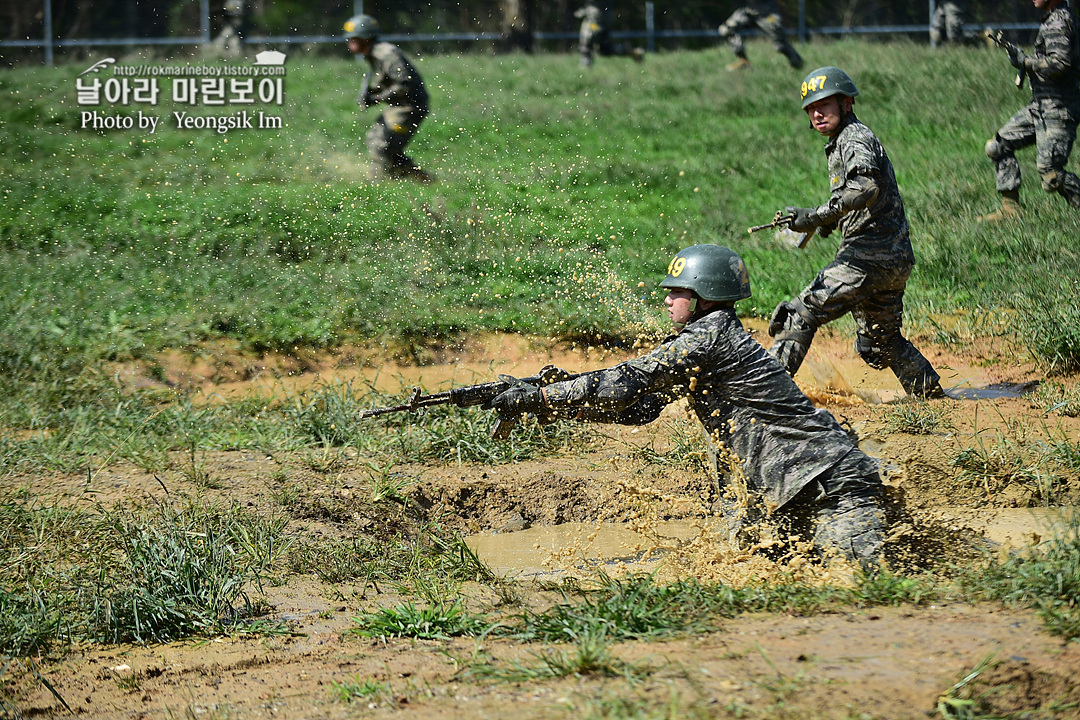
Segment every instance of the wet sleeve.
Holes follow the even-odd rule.
[[[679,395],[679,388],[693,387],[696,374],[700,372],[703,364],[703,338],[688,330],[663,344],[648,354],[607,369],[585,374],[571,380],[549,385],[544,389],[547,405],[561,416],[598,417],[632,417],[620,415],[649,395],[654,396],[642,410],[643,416],[653,413],[657,416],[661,408],[656,405],[666,399],[665,405]],[[606,422],[618,422],[618,420],[602,420]]]

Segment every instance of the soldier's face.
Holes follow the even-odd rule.
[[[834,95],[808,105],[806,111],[812,127],[820,133],[829,137],[834,136],[839,131],[845,112],[845,102],[848,98],[838,95]]]
[[[690,320],[696,310],[697,303],[690,289],[670,289],[665,301],[672,323],[676,330],[682,329]]]
[[[362,54],[367,55],[373,42],[369,39],[350,38],[346,40],[349,51],[355,55],[358,54]]]

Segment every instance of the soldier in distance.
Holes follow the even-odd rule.
[[[740,31],[758,29],[771,40],[775,49],[785,56],[792,68],[799,69],[803,66],[803,58],[787,40],[779,11],[774,1],[764,1],[737,8],[718,29],[719,37],[727,41],[736,58],[733,62],[727,65],[727,69],[732,71],[747,68],[751,65],[747,57],[744,42]]]
[[[838,555],[871,569],[877,565],[882,551],[884,520],[878,504],[882,488],[876,462],[862,452],[827,410],[816,408],[782,367],[741,325],[734,308],[736,301],[751,297],[749,277],[744,261],[729,248],[706,244],[685,248],[672,259],[661,286],[669,290],[665,303],[676,333],[646,355],[604,369],[540,387],[519,381],[485,405],[506,421],[532,412],[544,423],[561,417],[580,421],[641,425],[656,419],[666,405],[684,396],[709,435],[721,506],[733,533],[751,515],[762,513],[791,527],[793,533],[810,539],[824,557]],[[744,487],[749,500],[745,508],[732,501],[734,489]]]
[[[386,107],[364,137],[371,161],[368,178],[377,182],[387,178],[408,178],[426,183],[434,179],[403,152],[429,112],[429,97],[420,74],[401,50],[392,44],[379,41],[380,28],[375,18],[367,15],[356,15],[344,24],[345,36],[350,51],[355,55],[362,55],[370,66],[356,102],[362,111],[380,104]]]
[[[876,369],[890,368],[907,394],[927,398],[945,397],[938,374],[923,355],[902,334],[903,296],[915,261],[905,211],[888,155],[873,132],[856,117],[853,107],[858,90],[844,70],[829,66],[813,70],[801,84],[802,106],[813,128],[826,138],[825,152],[828,164],[831,195],[827,202],[816,208],[788,207],[782,212],[792,217],[788,227],[798,232],[816,232],[825,238],[838,228],[843,238],[835,257],[797,297],[776,307],[768,331],[775,339],[770,351],[792,376],[800,368],[818,328],[851,312],[856,325],[855,349],[866,363]]]

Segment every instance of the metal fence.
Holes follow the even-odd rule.
[[[78,39],[55,39],[52,18],[52,0],[43,0],[44,37],[40,39],[1,40],[0,47],[43,48],[45,65],[54,65],[54,50],[75,47],[126,47],[180,45],[207,46],[212,45],[210,0],[200,0],[200,31],[198,35],[182,37],[145,37]],[[796,34],[803,42],[812,36],[833,36],[884,34],[930,35],[930,24],[842,26],[807,27],[805,1],[799,1],[798,23]],[[640,30],[614,31],[611,36],[618,39],[643,40],[648,50],[654,51],[658,40],[670,41],[684,39],[719,38],[719,30],[664,30],[655,28],[654,2],[645,2],[645,27]],[[476,32],[478,33],[392,34],[382,35],[387,41],[399,43],[417,42],[430,43],[453,42],[497,42],[503,38],[498,32]],[[327,44],[341,44],[341,34],[325,35],[247,35],[240,40],[250,45]],[[1038,23],[991,23],[965,26],[966,29],[979,30],[990,28],[997,30],[1033,30],[1038,28]],[[537,41],[574,41],[579,35],[575,32],[532,32],[532,38]],[[356,13],[363,12],[363,0],[354,0]],[[929,0],[929,17],[933,18],[936,1]],[[756,35],[758,31],[748,31],[746,35]]]

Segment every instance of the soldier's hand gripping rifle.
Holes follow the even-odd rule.
[[[787,213],[782,210],[776,213],[772,222],[760,225],[749,227],[747,231],[751,234],[763,230],[773,228],[780,228],[789,229],[791,223],[795,218],[794,213]],[[801,249],[805,247],[816,232],[816,228],[806,233],[795,233],[788,241],[792,246]]]
[[[1017,69],[1017,76],[1015,80],[1015,84],[1018,89],[1022,89],[1024,84],[1027,72],[1026,68],[1024,64],[1025,55],[1021,49],[1009,41],[1005,40],[1003,31],[994,32],[988,29],[985,31],[985,36],[1008,53],[1011,62]]]
[[[363,419],[390,413],[416,410],[421,408],[447,404],[452,404],[462,408],[482,405],[509,389],[514,379],[500,380],[491,382],[454,388],[446,391],[423,396],[419,387],[414,387],[404,403],[396,406],[370,409],[361,412],[358,418]],[[536,375],[515,381],[541,387],[557,382],[572,379],[577,376],[553,365],[549,365],[542,368]],[[496,439],[504,439],[508,437],[518,418],[498,418],[491,436]]]

